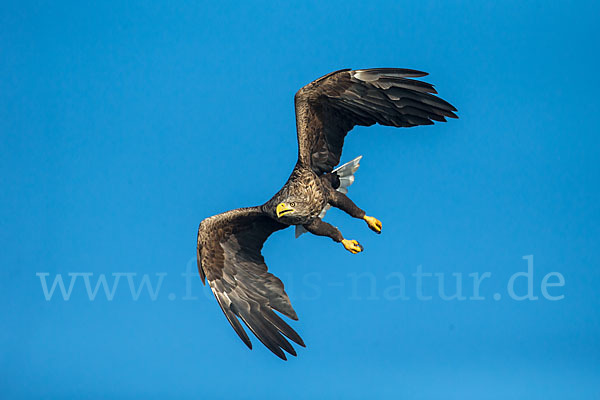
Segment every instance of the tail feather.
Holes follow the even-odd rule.
[[[331,171],[337,174],[340,179],[340,186],[337,190],[345,194],[349,193],[348,192],[348,187],[351,186],[354,181],[354,174],[360,166],[360,161],[363,156],[360,156]]]
[[[336,190],[344,194],[348,194],[348,187],[352,185],[354,181],[354,173],[358,170],[362,156],[359,156],[354,159],[338,167],[331,172],[338,175],[340,182],[340,186]],[[295,236],[297,238],[308,231],[304,227],[300,225],[296,225]],[[323,218],[328,210],[332,207],[327,204],[323,209],[319,215],[319,218]]]

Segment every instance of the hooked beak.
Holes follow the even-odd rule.
[[[295,211],[292,207],[285,203],[281,203],[277,205],[276,210],[276,214],[278,218],[281,218],[282,216],[292,212]]]

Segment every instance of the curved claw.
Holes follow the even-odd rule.
[[[382,225],[381,221],[380,221],[374,217],[368,216],[365,215],[363,218],[367,223],[370,229],[377,233],[378,234],[380,234],[382,229]]]
[[[356,254],[363,251],[363,248],[358,241],[354,240],[347,240],[345,239],[341,241],[346,250],[350,251],[352,254]]]

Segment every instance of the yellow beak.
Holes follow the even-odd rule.
[[[294,208],[290,207],[288,204],[284,203],[281,203],[277,205],[276,210],[277,217],[280,218],[280,217],[289,213],[295,211]]]

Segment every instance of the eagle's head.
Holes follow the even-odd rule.
[[[302,218],[310,216],[310,211],[306,204],[301,200],[291,199],[287,199],[281,202],[276,206],[275,213],[278,219],[295,219]]]
[[[278,218],[280,218],[285,215],[291,214],[295,212],[295,208],[296,206],[295,202],[288,202],[290,203],[284,202],[280,202],[276,207],[276,214]]]

